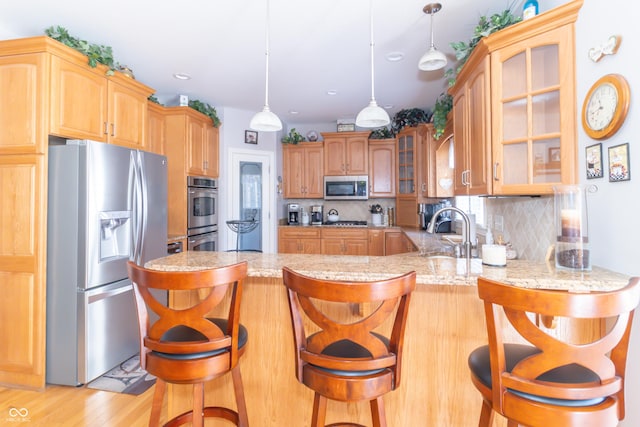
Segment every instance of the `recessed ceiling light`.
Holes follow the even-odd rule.
[[[394,108],[394,105],[392,104],[387,104],[382,107],[385,109],[390,109]]]
[[[395,51],[396,52],[391,52],[387,54],[386,55],[386,59],[390,62],[396,62],[400,61],[404,59],[404,54],[403,52]]]
[[[293,115],[295,115],[299,114],[299,112],[295,110],[290,110],[289,113]]]
[[[174,78],[181,80],[190,80],[191,78],[191,76],[189,74],[185,73],[175,73],[173,74]]]
[[[328,90],[327,93],[327,95],[333,96],[337,95],[338,92],[335,90]]]

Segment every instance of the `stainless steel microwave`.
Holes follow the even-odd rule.
[[[364,200],[368,199],[368,176],[324,176],[324,200]]]

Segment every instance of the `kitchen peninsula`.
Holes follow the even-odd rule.
[[[418,286],[412,297],[405,339],[402,378],[399,388],[385,397],[387,419],[395,426],[441,426],[462,427],[477,425],[482,398],[470,382],[466,356],[476,347],[487,342],[483,307],[476,293],[476,279],[480,276],[524,287],[541,287],[582,291],[599,291],[620,288],[626,285],[629,277],[596,267],[589,273],[556,270],[553,264],[516,260],[508,261],[506,268],[485,267],[478,259],[423,258],[417,252],[384,257],[210,252],[184,252],[148,262],[147,268],[168,271],[187,271],[227,265],[244,260],[248,261],[248,275],[243,292],[241,321],[249,331],[248,349],[240,362],[251,425],[264,426],[304,426],[311,417],[313,393],[295,380],[293,342],[286,295],[280,274],[283,266],[314,277],[350,280],[377,280],[416,270]],[[370,423],[368,406],[364,403],[342,404],[329,402],[327,422],[348,418],[353,422]],[[234,407],[231,379],[224,377],[207,384],[207,398]],[[169,413],[174,414],[188,407],[191,392],[189,386],[170,386]],[[584,326],[578,329],[559,324],[558,333],[586,336],[599,335],[599,325]],[[178,306],[196,295],[173,295],[172,303]],[[351,315],[358,317],[357,308]]]

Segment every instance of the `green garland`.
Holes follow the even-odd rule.
[[[292,128],[289,132],[287,136],[283,137],[281,140],[282,143],[295,144],[305,141],[305,137],[304,137],[298,132],[297,132],[295,128]]]
[[[59,26],[51,26],[45,30],[45,34],[53,39],[58,41],[69,47],[74,49],[87,56],[89,66],[96,68],[98,62],[108,67],[107,75],[113,75],[114,71],[118,69],[120,65],[114,60],[113,53],[111,46],[92,44],[84,40],[71,36],[66,28]]]
[[[206,115],[212,119],[213,124],[216,128],[220,126],[221,122],[217,114],[216,109],[208,104],[198,100],[189,100],[188,105],[191,108],[201,113]]]
[[[433,112],[434,137],[437,141],[444,132],[447,122],[447,115],[451,110],[453,106],[453,100],[452,96],[446,93],[442,93],[436,101]]]

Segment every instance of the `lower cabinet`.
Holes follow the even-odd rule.
[[[385,256],[385,233],[384,229],[370,229],[368,232],[369,242],[369,246],[368,255],[373,256]]]
[[[321,232],[320,228],[312,227],[280,226],[278,233],[278,253],[305,254],[321,254]]]
[[[327,255],[368,255],[368,229],[326,228],[322,230],[322,254]]]
[[[416,248],[412,241],[401,231],[389,231],[385,233],[385,255],[392,255],[410,252],[416,251]]]
[[[278,232],[278,253],[303,254],[346,255],[379,256],[392,255],[416,251],[417,249],[411,240],[400,229],[386,228],[373,229],[361,228],[323,227],[280,226]]]

